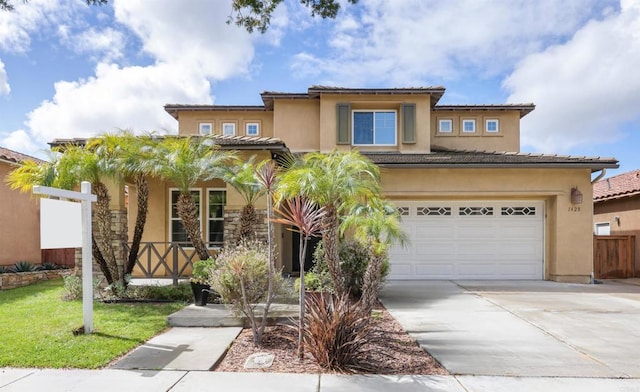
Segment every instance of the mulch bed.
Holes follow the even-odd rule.
[[[297,373],[326,373],[307,352],[303,360],[298,360],[296,355],[297,339],[297,329],[283,325],[279,325],[266,328],[262,347],[254,346],[252,333],[250,329],[243,330],[230,348],[227,354],[214,370],[224,372],[274,372]],[[381,305],[375,308],[377,314],[373,321],[374,331],[367,351],[369,355],[368,362],[373,363],[376,374],[402,375],[406,374],[419,375],[446,375],[450,374],[436,360],[419,346],[415,340],[410,337],[390,314]],[[255,353],[267,353],[274,354],[275,358],[272,367],[259,369],[245,369],[244,364],[248,356]]]

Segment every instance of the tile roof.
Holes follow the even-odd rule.
[[[636,195],[640,195],[640,169],[631,171],[595,182],[593,189],[593,197],[595,202],[603,201]]]
[[[37,158],[24,154],[2,147],[0,147],[0,160],[2,160],[14,163],[20,163],[27,160],[32,160],[38,162],[44,162]]]
[[[497,111],[516,110],[520,111],[520,118],[524,117],[535,109],[535,105],[532,103],[519,103],[515,104],[486,104],[464,105],[438,105],[434,106],[434,111]]]
[[[281,139],[270,137],[246,136],[229,136],[213,135],[213,138],[216,144],[227,147],[245,148],[249,149],[257,147],[272,147],[280,149],[286,149],[286,145]],[[63,147],[67,145],[85,145],[89,139],[85,138],[73,138],[69,139],[56,139],[48,144],[54,147]],[[167,137],[185,137],[192,136],[199,137],[199,135],[162,135],[157,137],[159,139]]]
[[[614,158],[607,158],[527,153],[483,151],[432,149],[431,153],[415,154],[400,153],[362,152],[375,163],[382,166],[435,167],[519,167],[523,168],[530,167],[551,167],[555,168],[562,167],[580,167],[589,168],[595,171],[604,168],[618,168],[618,161]]]

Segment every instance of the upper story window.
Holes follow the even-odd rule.
[[[500,129],[499,128],[499,120],[497,119],[487,119],[485,123],[485,128],[486,132],[491,133],[498,133]]]
[[[462,122],[462,131],[465,133],[472,133],[476,132],[476,120],[474,119],[463,119]]]
[[[253,123],[247,123],[246,126],[246,135],[249,136],[258,136],[259,134],[259,132],[260,124],[256,122],[251,122]]]
[[[438,123],[438,132],[443,133],[452,133],[453,131],[453,121],[450,119],[440,119]]]
[[[199,126],[199,134],[202,135],[209,135],[213,133],[213,124],[211,123],[200,123]]]
[[[225,136],[235,136],[236,132],[236,124],[231,122],[223,122],[222,125],[222,135]]]
[[[396,119],[397,115],[395,111],[373,111],[359,110],[353,112],[352,130],[353,134],[353,145],[397,145],[397,123]]]

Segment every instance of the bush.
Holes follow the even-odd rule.
[[[17,273],[22,272],[32,272],[37,271],[37,267],[33,264],[27,261],[20,261],[16,263],[10,268],[11,272]]]
[[[137,299],[163,301],[174,301],[187,302],[191,301],[193,296],[190,285],[189,283],[179,283],[178,286],[169,285],[165,286],[152,285],[140,286],[130,286],[127,294],[130,298]]]
[[[9,267],[1,266],[0,267],[0,274],[6,273],[10,273],[11,271]]]
[[[268,263],[268,250],[266,244],[256,241],[251,242],[242,242],[236,246],[223,249],[216,257],[216,266],[211,268],[210,286],[220,295],[222,302],[230,304],[236,315],[243,314],[250,320],[254,337],[254,342],[260,345],[269,307],[275,295],[282,292],[284,288],[284,281],[280,271],[274,270],[273,274],[269,274]],[[260,316],[256,310],[256,305],[262,302],[266,303],[262,311],[264,315],[262,322],[258,320]],[[269,283],[270,279],[272,286],[271,298],[269,296]]]
[[[363,312],[359,303],[353,303],[348,296],[334,298],[326,300],[324,296],[314,296],[307,299],[305,320],[306,328],[304,332],[304,347],[316,360],[320,366],[327,370],[345,372],[372,371],[372,366],[366,362],[367,345],[372,332],[371,325],[368,318]]]
[[[327,271],[322,273],[309,272],[305,273],[305,290],[308,291],[333,292],[333,289],[331,279]],[[296,292],[299,292],[300,286],[300,278],[297,278],[294,283],[294,288]]]
[[[343,240],[339,245],[340,266],[345,280],[345,286],[350,294],[357,297],[361,296],[364,275],[370,260],[370,254],[368,248],[360,242],[353,240]],[[324,259],[324,250],[321,241],[316,248],[314,255],[314,265],[310,272],[314,273],[321,276],[329,276],[328,268]],[[385,258],[382,267],[382,282],[385,281],[390,269],[388,258]],[[332,284],[329,278],[330,285]]]
[[[200,260],[193,263],[193,268],[192,275],[189,281],[198,284],[206,284],[209,279],[211,275],[211,271],[216,268],[216,264],[214,259],[210,257],[206,260]]]
[[[81,278],[75,275],[63,276],[64,284],[62,296],[62,300],[67,301],[78,300],[82,299],[82,282]]]
[[[41,265],[37,266],[37,270],[41,271],[45,271],[56,270],[61,269],[61,267],[53,263],[42,263]]]

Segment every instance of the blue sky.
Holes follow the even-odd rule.
[[[362,0],[355,6],[345,4],[336,20],[315,20],[297,1],[288,0],[277,10],[268,33],[250,35],[242,29],[225,23],[231,11],[230,0],[112,0],[107,6],[89,7],[81,0],[15,0],[16,11],[0,13],[0,146],[40,157],[53,138],[85,137],[124,128],[142,131],[176,132],[177,122],[162,109],[165,103],[222,104],[261,104],[259,93],[265,90],[301,92],[316,84],[350,87],[398,87],[443,85],[447,90],[440,103],[452,104],[489,103],[536,103],[536,110],[522,120],[522,151],[612,157],[619,158],[622,167],[610,175],[640,168],[640,3],[632,0]]]

